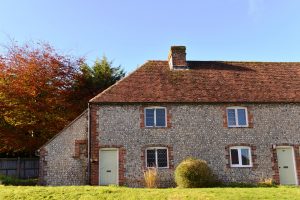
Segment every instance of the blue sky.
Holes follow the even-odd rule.
[[[117,65],[121,64],[128,73],[147,60],[155,59],[166,60],[171,45],[187,45],[187,60],[231,60],[262,61],[300,61],[300,0],[187,0],[183,1],[169,0],[153,0],[149,1],[133,0],[53,0],[49,1],[33,0],[0,0],[0,44],[7,43],[10,37],[20,42],[31,40],[38,40],[47,41],[63,52],[77,56],[84,56],[91,62],[104,54]]]

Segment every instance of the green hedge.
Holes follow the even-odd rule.
[[[37,181],[39,180],[35,179],[19,179],[14,177],[8,176],[0,175],[0,184],[4,185],[21,186],[32,186],[37,185]]]

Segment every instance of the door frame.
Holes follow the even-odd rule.
[[[100,148],[99,151],[99,167],[98,171],[99,169],[99,173],[98,177],[99,175],[98,182],[99,180],[99,185],[102,185],[100,184],[101,182],[100,180],[101,176],[101,171],[100,169],[101,165],[100,161],[101,151],[111,151],[113,150],[117,152],[117,184],[115,185],[119,186],[119,148]]]
[[[295,151],[294,153],[295,149],[294,146],[290,146],[280,145],[281,146],[276,146],[276,151],[277,161],[277,165],[279,164],[278,159],[277,149],[290,149],[292,150],[292,154],[294,169],[294,173],[296,184],[294,185],[299,185],[298,178],[297,169],[296,162]],[[278,168],[279,176],[279,185],[280,183],[280,171]]]

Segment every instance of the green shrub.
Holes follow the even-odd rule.
[[[180,163],[177,167],[175,171],[175,181],[178,187],[185,188],[189,188],[208,187],[213,186],[215,182],[215,178],[212,173],[206,162],[207,161],[192,158],[188,158]]]
[[[32,186],[37,185],[37,179],[19,179],[14,177],[8,176],[0,175],[0,184],[6,185],[21,186]]]

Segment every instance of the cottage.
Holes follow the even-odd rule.
[[[157,167],[160,179],[159,183],[161,187],[174,186],[173,173],[176,166],[184,159],[188,157],[195,157],[205,160],[219,179],[226,182],[256,182],[264,178],[272,178],[279,184],[299,185],[300,177],[300,63],[286,62],[238,62],[216,61],[186,61],[186,48],[182,46],[172,46],[169,54],[168,61],[148,61],[132,73],[90,100],[87,110],[39,150],[40,154],[40,183],[47,185],[106,185],[113,184],[139,187],[143,187],[143,171],[149,167]]]

